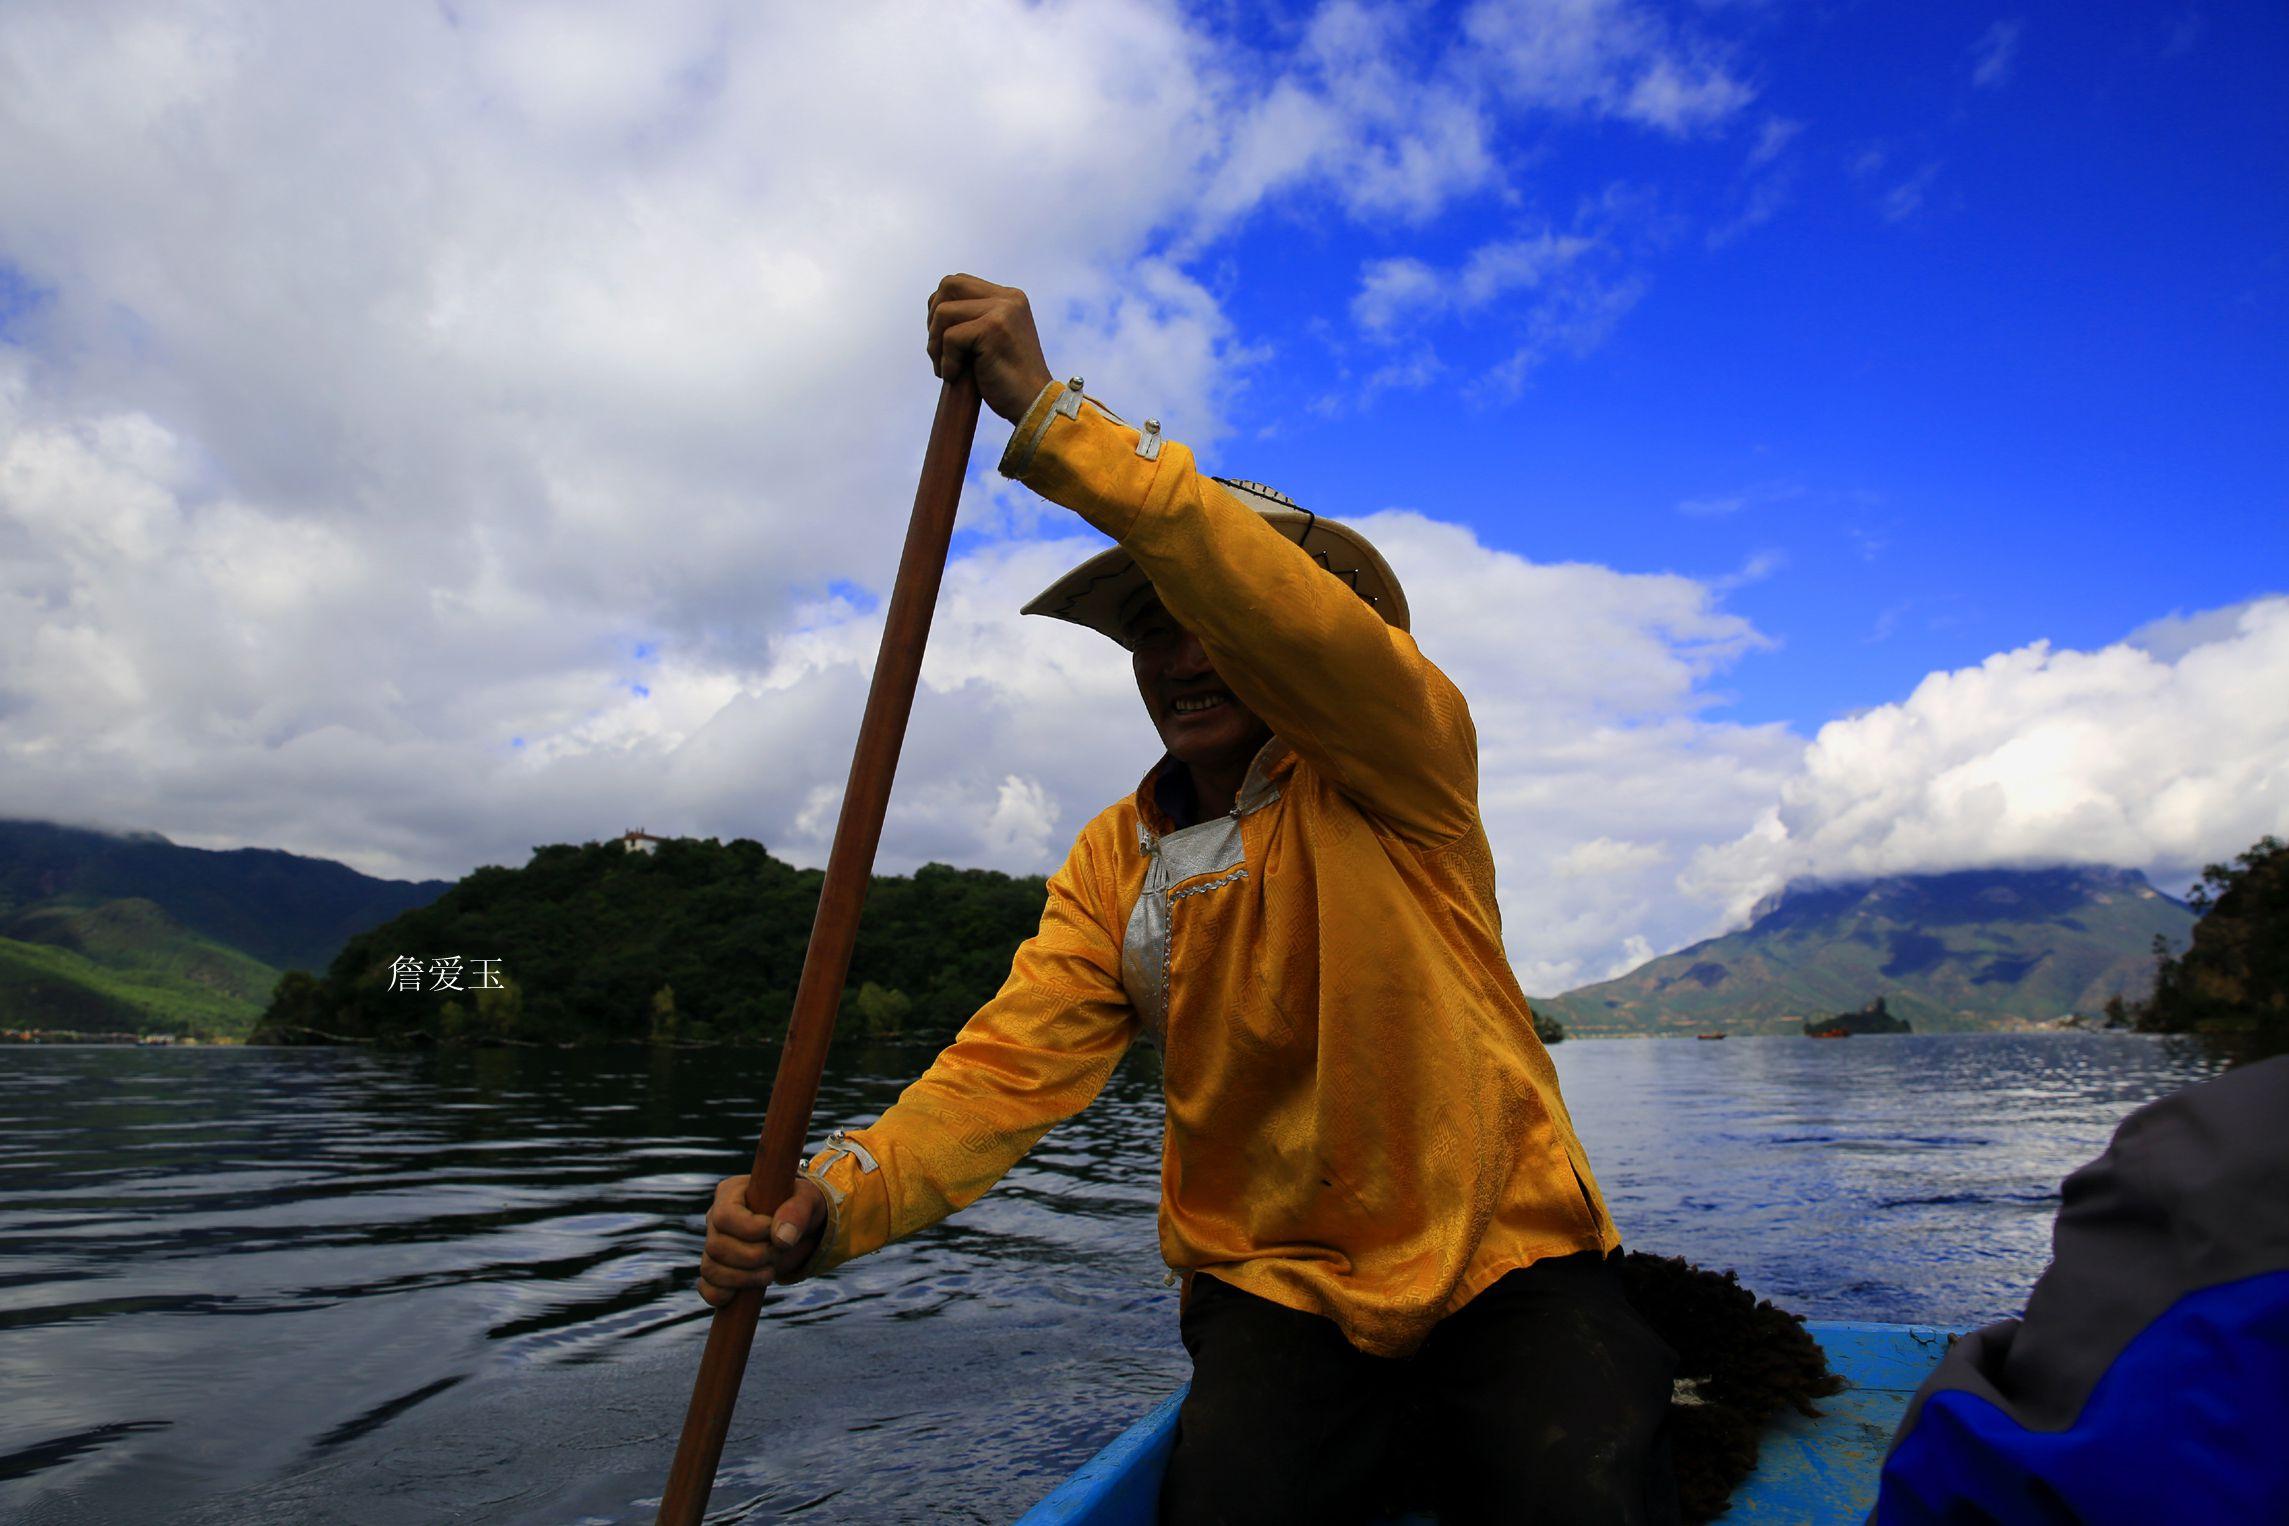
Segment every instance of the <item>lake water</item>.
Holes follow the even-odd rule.
[[[708,1193],[751,1153],[776,1055],[738,1052],[376,1054],[338,1051],[14,1048],[0,1054],[0,1517],[18,1521],[650,1521],[674,1447],[707,1318],[691,1286]],[[1756,1292],[1807,1315],[1972,1325],[2013,1313],[2046,1260],[2057,1185],[2132,1108],[2215,1070],[2193,1046],[2120,1034],[1570,1043],[1554,1050],[1569,1104],[1629,1245],[1737,1270]],[[713,1500],[720,1520],[1009,1521],[1187,1375],[1154,1231],[1159,1131],[1157,1076],[1146,1055],[1125,1065],[1094,1108],[1054,1133],[985,1200],[939,1229],[776,1297],[766,1311]],[[838,1056],[822,1093],[819,1128],[870,1121],[928,1058],[909,1052]]]

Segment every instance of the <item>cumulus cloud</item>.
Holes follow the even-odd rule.
[[[979,1],[950,29],[928,7],[763,7],[690,0],[630,13],[606,3],[286,6],[122,4],[0,7],[0,810],[332,856],[379,874],[443,875],[626,829],[759,838],[800,863],[826,856],[933,396],[920,372],[922,299],[948,263],[1028,287],[1054,364],[1085,354],[1093,392],[1144,400],[1212,465],[1260,344],[1235,328],[1201,255],[1248,218],[1300,206],[1401,229],[1505,185],[1501,133],[1523,120],[1598,120],[1677,137],[1725,131],[1753,102],[1749,71],[1683,23],[1627,0],[1472,5],[1446,37],[1404,6],[1325,4],[1273,50],[1222,48],[1198,19],[1142,0]],[[1530,990],[1559,991],[1716,929],[1731,898],[1681,895],[1678,876],[1764,875],[1819,825],[1801,736],[1714,717],[1710,680],[1768,643],[1722,603],[1731,580],[1526,562],[1429,513],[1347,504],[1419,595],[1420,638],[1473,700],[1511,951]],[[934,859],[1038,872],[1158,754],[1120,653],[1093,634],[1013,611],[1102,539],[981,470],[969,490],[883,844],[886,870]],[[1513,323],[1497,383],[1597,341],[1644,289],[1606,224],[1519,230],[1437,263],[1401,254],[1363,273],[1354,317],[1372,333],[1370,391],[1445,375],[1425,328],[1500,313]],[[2190,626],[2109,658],[2185,676],[2256,638]],[[1776,858],[1750,864],[1743,829],[1778,798]],[[1744,149],[1758,175],[1787,161],[1785,123]]]
[[[1316,11],[1307,28],[1302,54],[1303,76],[1319,85],[1337,120],[1349,124],[1336,163],[1341,165],[1341,192],[1348,209],[1363,216],[1397,215],[1418,222],[1439,211],[1456,192],[1483,186],[1495,179],[1496,165],[1489,141],[1494,124],[1475,90],[1449,66],[1413,76],[1396,61],[1412,18],[1398,7],[1375,7],[1339,0]]]
[[[1214,446],[1228,392],[1257,355],[1171,251],[1291,185],[1362,186],[1411,155],[1416,127],[1366,103],[1380,86],[1334,16],[1287,73],[1330,128],[1302,165],[1260,164],[1233,180],[1254,98],[1174,12],[1126,0],[1051,9],[987,0],[950,31],[832,7],[773,11],[695,1],[630,14],[613,6],[13,6],[0,13],[0,251],[12,346],[0,348],[1,750],[11,810],[159,826],[190,842],[272,841],[388,873],[443,873],[672,813],[785,840],[808,798],[781,785],[835,750],[851,697],[824,679],[797,693],[773,687],[827,588],[885,583],[932,399],[921,369],[921,305],[946,261],[1056,295],[1039,315],[1051,356],[1088,355],[1093,389],[1147,399],[1192,443]],[[977,822],[932,848],[1038,867],[1042,802],[1005,758],[963,789]],[[653,754],[731,731],[766,693],[800,741],[700,783],[646,772]],[[1039,509],[994,484],[968,495],[965,530],[1025,536]],[[1401,170],[1430,201],[1470,182]]]
[[[1481,739],[1482,794],[1513,960],[1530,990],[1557,991],[1636,963],[1630,936],[1667,948],[1716,930],[1710,909],[1677,895],[1673,880],[1694,850],[1724,841],[1772,797],[1803,744],[1782,726],[1744,727],[1702,717],[1709,677],[1770,643],[1701,580],[1575,564],[1543,565],[1485,545],[1470,530],[1404,509],[1346,516],[1381,547],[1412,594],[1418,640],[1470,698]],[[1087,818],[1132,789],[1159,752],[1122,651],[1094,632],[1012,611],[1104,542],[1088,530],[1043,541],[994,543],[952,565],[936,617],[906,750],[928,768],[904,766],[886,829],[886,852],[1023,870],[1052,865]],[[746,782],[792,821],[774,846],[810,863],[825,857],[883,612],[843,600],[816,604],[808,627],[781,640],[766,674],[689,738],[656,741],[664,804],[700,817]]]
[[[1979,866],[2078,863],[2139,867],[2167,889],[2183,889],[2204,862],[2229,856],[2266,833],[2289,833],[2289,598],[2271,597],[2219,612],[2158,623],[2129,640],[2089,653],[2037,643],[1991,657],[1977,667],[1929,675],[1907,699],[1822,727],[1771,809],[1737,840],[1696,852],[1684,884],[1737,918],[1766,893],[1797,877],[1834,879]]]
[[[1772,644],[1748,620],[1727,611],[1711,582],[1673,574],[1635,574],[1586,564],[1542,564],[1484,545],[1468,529],[1410,510],[1344,517],[1371,535],[1408,588],[1420,645],[1469,698],[1480,739],[1481,805],[1495,851],[1507,946],[1527,990],[1546,995],[1618,973],[1646,957],[1629,939],[1660,952],[1721,930],[1713,908],[1679,895],[1675,879],[1697,851],[1725,842],[1773,798],[1803,743],[1780,725],[1745,726],[1710,716],[1709,679]]]

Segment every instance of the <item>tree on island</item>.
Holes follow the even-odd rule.
[[[2269,834],[2228,864],[2209,864],[2187,901],[2200,915],[2185,953],[2173,958],[2160,938],[2156,943],[2157,975],[2152,997],[2126,1011],[2134,1027],[2144,1032],[2200,1034],[2230,1040],[2243,1058],[2289,1050],[2289,845]]]

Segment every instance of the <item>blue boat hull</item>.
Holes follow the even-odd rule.
[[[1789,1414],[1766,1430],[1756,1472],[1736,1490],[1724,1523],[1800,1523],[1862,1520],[1874,1503],[1881,1462],[1910,1398],[1943,1356],[1949,1332],[1936,1327],[1808,1320],[1806,1326],[1849,1387],[1821,1404],[1823,1415],[1815,1420]],[[1162,1472],[1174,1443],[1177,1413],[1184,1394],[1181,1388],[1117,1438],[1022,1518],[1018,1526],[1153,1526]]]

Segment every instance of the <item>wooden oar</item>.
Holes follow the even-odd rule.
[[[785,1043],[746,1190],[746,1207],[769,1216],[791,1194],[847,973],[949,544],[978,417],[979,395],[968,370],[942,384],[889,610]],[[696,1526],[703,1516],[751,1347],[762,1300],[761,1289],[744,1289],[715,1313],[658,1518],[663,1525]]]

